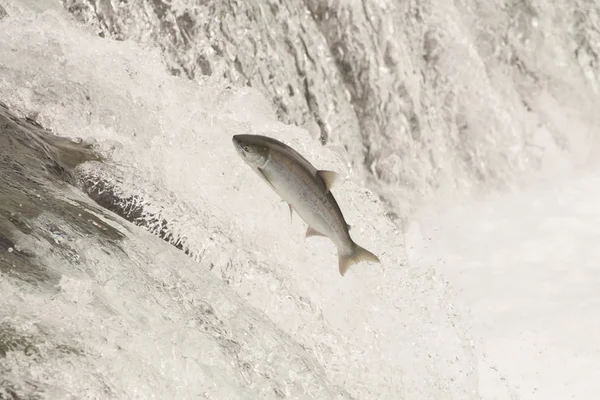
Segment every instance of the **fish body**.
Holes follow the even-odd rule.
[[[362,261],[380,262],[378,258],[373,254],[355,243],[349,233],[349,226],[346,222],[338,204],[330,190],[338,176],[335,172],[317,170],[314,166],[295,150],[281,142],[269,137],[258,135],[235,135],[232,140],[239,154],[253,170],[267,182],[271,187],[303,220],[308,226],[306,236],[327,236],[338,248],[339,270],[342,277],[352,264]]]

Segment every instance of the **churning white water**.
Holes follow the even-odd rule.
[[[170,75],[159,52],[129,41],[115,41],[97,37],[53,3],[22,2],[2,3],[8,15],[0,20],[0,100],[18,115],[30,117],[58,135],[92,142],[107,160],[82,163],[74,172],[82,182],[110,187],[113,197],[138,208],[144,230],[101,208],[75,187],[49,183],[40,198],[42,211],[28,215],[28,231],[13,223],[10,246],[0,260],[7,265],[0,279],[0,398],[202,398],[225,399],[283,398],[430,399],[588,399],[600,389],[595,378],[600,372],[600,217],[600,180],[591,163],[573,163],[595,154],[590,128],[593,116],[537,98],[537,104],[562,129],[573,117],[572,154],[563,157],[546,142],[550,129],[541,122],[534,145],[547,144],[549,153],[540,169],[541,182],[483,196],[455,195],[444,189],[401,223],[391,217],[397,192],[392,186],[361,187],[349,155],[339,145],[321,146],[301,128],[279,123],[272,104],[255,89],[233,87],[212,77],[192,81]],[[231,143],[232,134],[262,133],[285,141],[307,157],[317,168],[340,171],[347,179],[333,191],[358,243],[376,253],[382,261],[379,265],[358,264],[343,278],[339,277],[335,247],[325,238],[304,239],[305,226],[296,215],[290,223],[288,207],[241,161]],[[31,281],[19,273],[14,253],[34,255],[32,263],[48,270],[51,277]],[[69,206],[43,209],[43,196],[60,200]],[[161,234],[179,249],[151,234]],[[482,97],[471,98],[474,110]],[[380,201],[379,189],[390,204]]]

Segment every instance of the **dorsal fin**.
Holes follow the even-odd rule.
[[[332,188],[336,181],[340,178],[340,174],[336,173],[338,172],[323,170],[319,170],[318,172],[317,170],[317,175],[321,178],[325,185],[328,191]]]

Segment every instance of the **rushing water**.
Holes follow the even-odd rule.
[[[597,330],[599,277],[597,183],[594,160],[597,153],[595,5],[509,4],[350,2],[222,2],[0,1],[0,102],[0,188],[0,398],[261,398],[452,399],[587,398],[593,394],[600,347],[592,332]],[[337,272],[335,248],[325,238],[304,239],[305,225],[295,217],[290,224],[287,207],[242,163],[231,144],[232,134],[261,133],[286,141],[320,168],[341,171],[346,180],[333,190],[357,241],[381,257],[381,265],[357,265],[342,279]],[[493,188],[513,189],[483,198],[478,195]],[[536,173],[545,183],[522,188]],[[91,25],[82,26],[67,11]],[[560,370],[565,359],[571,372]],[[588,9],[587,17],[573,10]]]
[[[71,171],[79,163],[96,158],[88,147],[55,137],[29,121],[17,118],[2,107],[0,111],[1,142],[0,223],[2,227],[0,265],[2,298],[0,304],[0,365],[2,398],[222,398],[281,397],[306,395],[313,398],[351,398],[345,391],[328,382],[321,368],[302,347],[229,290],[215,277],[178,251],[99,207],[71,185]]]
[[[596,140],[598,98],[599,10],[595,1],[579,0],[569,3],[547,0],[498,0],[494,2],[430,0],[378,1],[297,0],[215,1],[176,0],[166,1],[61,0],[67,10],[103,36],[123,40],[129,39],[160,49],[171,73],[199,80],[208,78],[257,89],[269,100],[279,120],[304,127],[311,135],[332,147],[342,147],[353,168],[353,178],[366,184],[393,205],[390,210],[404,216],[438,189],[466,190],[509,187],[517,180],[556,161],[557,152],[578,162],[588,156],[588,145]]]

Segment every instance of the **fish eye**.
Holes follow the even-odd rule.
[[[246,146],[243,146],[244,151],[248,152],[250,149],[248,145],[244,145]]]

